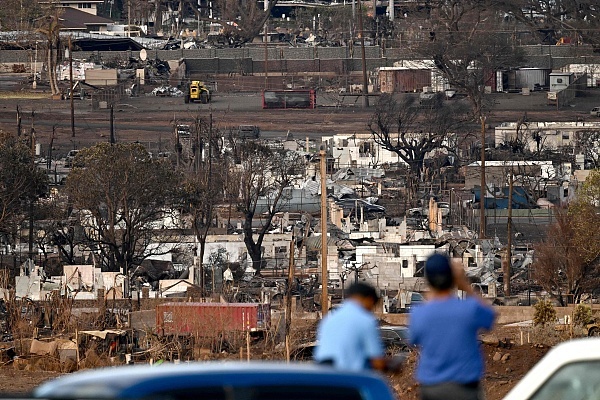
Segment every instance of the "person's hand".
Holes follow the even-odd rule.
[[[456,288],[465,292],[469,295],[473,294],[473,289],[466,275],[463,267],[460,261],[453,259],[451,262],[452,271]]]

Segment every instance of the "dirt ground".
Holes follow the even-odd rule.
[[[16,370],[11,366],[8,366],[0,368],[0,395],[5,396],[11,394],[23,394],[27,393],[40,384],[46,381],[60,376],[62,374],[56,372],[40,371],[28,371]]]
[[[541,348],[531,344],[520,346],[515,345],[510,348],[499,347],[489,344],[484,344],[482,349],[484,354],[486,365],[486,373],[484,381],[484,385],[486,396],[486,400],[501,400],[516,384],[547,352],[549,348],[545,346]],[[414,380],[413,376],[416,363],[416,355],[412,354],[402,372],[391,377],[389,381],[400,399],[405,400],[418,400],[418,386]],[[501,353],[500,357],[508,354],[506,361],[494,361],[494,357],[497,353]]]
[[[261,128],[261,137],[268,139],[284,139],[288,131],[301,140],[307,137],[320,141],[321,137],[341,133],[366,132],[366,126],[375,108],[363,109],[360,102],[353,98],[340,97],[336,94],[319,92],[317,96],[318,109],[312,110],[263,110],[260,93],[226,93],[216,92],[210,104],[185,104],[182,97],[154,97],[143,94],[138,97],[124,98],[114,108],[116,139],[125,142],[138,141],[143,144],[162,143],[163,148],[170,146],[169,141],[173,136],[174,123],[191,123],[195,117],[207,118],[212,113],[215,128],[233,127],[242,124],[254,124]],[[41,89],[34,91],[18,83],[24,79],[17,74],[0,74],[0,123],[0,129],[7,131],[16,131],[16,110],[18,105],[22,113],[22,128],[27,133],[34,127],[36,138],[45,150],[55,129],[54,154],[58,156],[66,154],[70,149],[83,147],[109,138],[109,113],[107,109],[92,110],[91,100],[74,100],[76,137],[71,136],[70,113],[70,102],[66,100],[53,100]],[[589,115],[589,109],[600,104],[600,89],[591,89],[582,97],[578,97],[572,106],[557,110],[547,105],[546,93],[533,93],[529,96],[502,93],[489,95],[490,102],[494,104],[488,123],[492,126],[505,121],[515,121],[526,114],[529,121],[585,121],[600,120]],[[371,105],[375,104],[377,97],[371,98]],[[490,138],[494,132],[489,129]],[[145,91],[152,91],[149,86]]]
[[[545,345],[526,344],[520,345],[514,343],[515,332],[502,328],[498,328],[486,340],[482,347],[486,364],[486,372],[484,383],[487,400],[501,400],[516,383],[547,353],[550,347]],[[0,395],[17,394],[26,394],[44,381],[58,377],[61,373],[35,370],[18,370],[9,364],[8,366],[0,368]],[[400,373],[389,376],[389,383],[401,400],[418,400],[418,386],[414,380],[413,376],[416,363],[416,354],[412,352]],[[273,354],[263,354],[263,359],[273,359]],[[236,360],[238,356],[232,356],[231,360]],[[500,338],[497,343],[493,343],[496,338]],[[511,337],[510,341],[506,336]]]

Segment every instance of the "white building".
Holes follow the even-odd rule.
[[[39,2],[42,4],[58,3],[57,5],[60,7],[67,7],[74,8],[97,16],[97,10],[98,4],[102,4],[105,0],[60,0],[56,1],[44,0]]]
[[[433,244],[410,244],[397,244],[393,246],[389,244],[387,246],[377,245],[358,246],[356,249],[356,261],[351,265],[346,266],[346,270],[350,271],[349,278],[354,279],[355,270],[359,270],[359,280],[365,280],[381,289],[386,288],[392,290],[398,289],[416,275],[422,274],[425,262],[430,255],[436,252],[443,252],[447,251],[447,246],[438,248]]]
[[[495,146],[497,147],[515,140],[521,140],[530,151],[537,151],[538,143],[542,149],[558,149],[565,146],[570,146],[574,144],[578,134],[593,131],[600,131],[600,122],[531,122],[520,124],[513,122],[505,122],[495,127]]]
[[[558,92],[567,89],[570,84],[574,81],[575,77],[574,73],[568,72],[554,72],[550,74],[550,92]]]
[[[335,160],[335,168],[352,167],[373,167],[380,166],[387,163],[389,164],[401,162],[397,154],[385,149],[380,145],[375,142],[371,134],[367,133],[356,133],[352,134],[337,134],[333,136],[323,136],[322,141],[327,143],[331,150],[332,155]]]
[[[243,235],[207,235],[204,255],[202,260],[203,264],[208,265],[211,254],[215,253],[222,249],[226,251],[227,261],[232,262],[238,262],[242,263],[247,262],[251,265],[251,260],[248,254]],[[292,234],[269,234],[265,235],[263,243],[263,258],[268,259],[276,259],[280,254],[284,253],[287,260]],[[197,246],[199,256],[199,246]],[[284,265],[287,269],[287,264]]]

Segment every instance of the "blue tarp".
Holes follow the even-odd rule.
[[[512,202],[512,209],[528,209],[537,207],[534,202],[530,201],[530,197],[527,192],[523,187],[513,187]],[[509,188],[505,187],[501,189],[502,194],[497,197],[485,197],[485,209],[508,209],[508,200]],[[474,192],[475,202],[480,202],[480,188],[474,188],[473,191]]]

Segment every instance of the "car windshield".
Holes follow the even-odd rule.
[[[411,302],[421,302],[426,301],[421,293],[413,292],[411,296]]]
[[[402,339],[408,339],[409,335],[408,332],[408,328],[404,327],[385,327],[383,328],[382,329],[382,334],[384,334],[387,332],[392,332],[394,333]]]
[[[560,369],[546,381],[530,400],[554,400],[562,399],[585,400],[595,400],[600,398],[600,381],[598,378],[600,375],[600,361],[595,360],[593,361],[579,362],[566,365]]]

